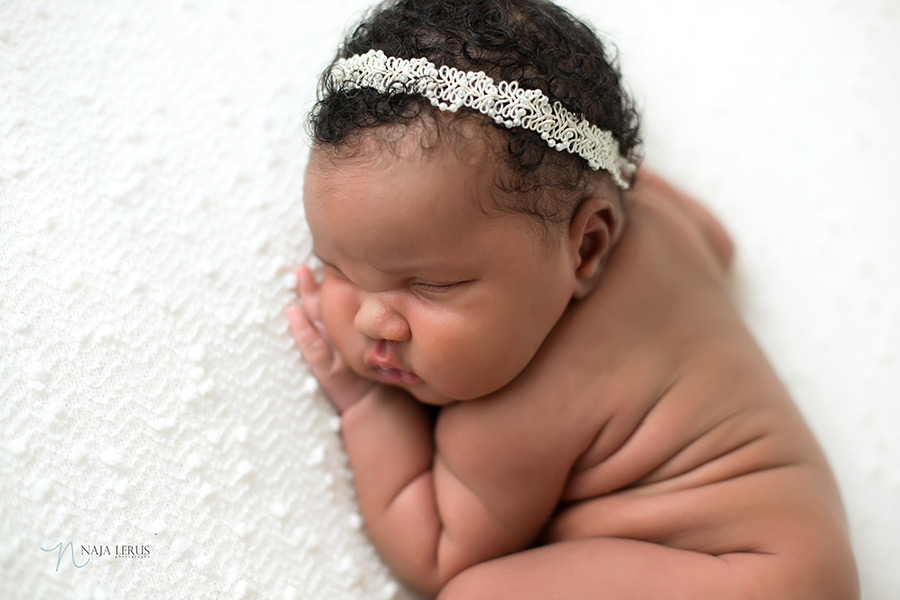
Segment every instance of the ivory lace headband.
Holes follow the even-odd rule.
[[[440,110],[455,112],[462,106],[475,110],[510,128],[519,127],[539,133],[541,137],[551,148],[576,154],[584,158],[593,170],[603,169],[610,173],[616,183],[623,189],[630,187],[626,179],[634,170],[634,166],[620,155],[618,143],[610,132],[601,129],[564,108],[559,101],[551,102],[541,90],[520,88],[517,81],[502,81],[497,84],[483,72],[464,71],[446,66],[437,67],[425,58],[405,59],[387,56],[380,50],[371,50],[366,53],[338,60],[328,75],[333,86],[338,89],[373,88],[383,94],[415,94],[425,97]]]

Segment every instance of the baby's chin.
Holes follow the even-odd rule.
[[[420,402],[433,406],[441,407],[450,405],[460,401],[459,399],[446,396],[424,384],[417,386],[400,386],[405,389],[415,398]]]
[[[469,402],[482,399],[503,388],[508,382],[503,383],[502,385],[480,386],[471,385],[450,390],[438,388],[425,381],[415,386],[399,385],[419,401],[425,404],[440,407],[458,403]]]
[[[439,407],[449,405],[459,401],[459,399],[447,396],[439,392],[425,382],[421,381],[415,384],[411,384],[401,381],[393,382],[385,381],[384,377],[373,376],[370,370],[361,372],[357,370],[357,374],[366,379],[381,385],[398,388],[404,390],[420,402],[430,405]]]

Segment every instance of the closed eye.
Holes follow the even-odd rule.
[[[450,282],[436,282],[419,281],[411,283],[411,286],[415,289],[422,291],[439,293],[448,292],[458,287],[463,284],[467,283],[467,281]]]

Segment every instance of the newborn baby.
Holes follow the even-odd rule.
[[[514,598],[857,598],[858,583],[839,494],[822,452],[728,297],[727,273],[732,257],[732,241],[703,207],[642,168],[635,171],[636,120],[597,37],[552,3],[524,1],[514,3],[410,1],[384,5],[348,39],[323,81],[323,96],[312,117],[316,137],[305,178],[304,203],[316,253],[325,267],[321,285],[306,266],[297,271],[302,307],[287,311],[294,335],[313,373],[338,411],[367,531],[387,564],[412,588],[441,599]],[[559,45],[576,47],[579,67],[607,91],[599,101],[551,50]],[[586,95],[572,112],[553,99],[567,94]],[[538,53],[534,37],[549,40]]]

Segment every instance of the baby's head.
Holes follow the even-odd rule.
[[[328,333],[351,366],[362,375],[406,388],[422,401],[437,403],[480,397],[502,387],[523,370],[572,299],[591,291],[625,223],[621,190],[627,187],[638,159],[637,116],[603,45],[590,29],[553,4],[536,0],[457,1],[403,0],[379,5],[342,45],[337,59],[322,78],[319,101],[310,116],[314,143],[303,193],[316,252],[325,264],[322,307]]]
[[[373,87],[333,76],[335,64],[350,58],[356,66],[376,61],[351,58],[375,52],[397,59],[425,59],[437,67],[451,67],[465,74],[482,72],[496,84],[516,81],[521,89],[541,91],[551,104],[558,101],[576,120],[584,119],[599,132],[608,132],[622,161],[608,157],[617,177],[627,181],[639,160],[638,116],[610,53],[592,29],[556,5],[541,0],[393,0],[376,6],[340,47],[337,57],[320,82],[320,100],[309,117],[315,146],[348,156],[360,153],[360,139],[380,135],[384,125],[401,125],[424,119],[434,119],[439,133],[452,134],[444,125],[450,121],[432,102],[452,102],[416,93],[385,93]],[[462,109],[461,113],[502,132],[501,152],[505,168],[496,175],[501,190],[521,192],[508,210],[530,215],[540,222],[565,222],[587,185],[609,174],[572,152],[554,150],[538,132],[521,127],[509,128],[474,110]],[[381,78],[380,87],[402,91],[414,83],[390,73]]]

